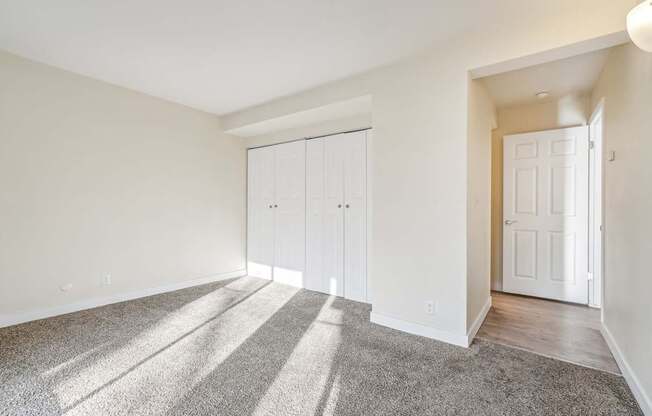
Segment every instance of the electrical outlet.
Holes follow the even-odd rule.
[[[66,292],[72,289],[73,286],[72,283],[68,283],[60,286],[60,290],[63,292]]]
[[[435,302],[431,300],[425,302],[425,312],[430,315],[434,315],[436,311],[435,304]]]
[[[107,274],[104,276],[103,283],[106,287],[107,286],[112,284],[112,278],[111,274]]]

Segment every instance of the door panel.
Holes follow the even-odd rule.
[[[344,152],[344,201],[345,205],[344,230],[345,235],[344,244],[344,292],[346,298],[359,301],[366,301],[366,179],[366,132],[349,133],[343,142]]]
[[[514,275],[520,278],[533,279],[537,279],[537,262],[538,258],[537,241],[538,240],[537,231],[533,230],[518,230],[512,232],[513,243]]]
[[[344,158],[343,135],[324,137],[324,191],[322,227],[322,248],[323,268],[322,283],[325,293],[340,296],[344,296],[344,198]]]
[[[537,215],[537,207],[538,171],[536,165],[535,167],[517,168],[514,174],[515,181],[514,190],[514,205],[513,214]]]
[[[503,287],[504,291],[586,304],[588,300],[588,265],[588,131],[586,127],[573,128],[508,136],[504,137],[504,256]]]
[[[275,199],[273,211],[275,212],[275,249],[273,275],[275,281],[298,287],[304,287],[305,257],[305,207],[306,203],[305,188],[306,171],[305,166],[305,141],[298,141],[269,147],[275,152]]]
[[[257,277],[271,279],[274,260],[274,212],[273,208],[274,198],[274,152],[272,148],[261,148],[248,150],[248,193],[247,262],[248,274]]]
[[[323,138],[307,140],[306,149],[306,220],[306,269],[305,288],[316,291],[325,292],[326,288],[324,284],[323,272],[324,268],[323,261],[323,253],[324,249],[323,238],[324,200],[324,192],[325,182],[324,173],[325,151]]]

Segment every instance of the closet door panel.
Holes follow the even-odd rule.
[[[247,260],[248,274],[261,278],[272,279],[274,259],[274,211],[273,207],[274,199],[274,152],[272,148],[261,148],[248,150],[248,193]]]
[[[332,295],[344,296],[344,217],[343,213],[344,185],[344,161],[342,135],[325,137],[324,146],[324,196],[322,229],[323,283],[324,291]]]
[[[276,282],[299,287],[304,287],[305,257],[305,220],[306,196],[305,140],[270,147],[275,150],[275,199],[273,211],[275,211],[275,249],[273,275]]]
[[[306,149],[306,219],[306,272],[305,287],[310,290],[325,292],[323,268],[323,241],[324,195],[325,176],[324,171],[324,138],[307,140]]]
[[[345,143],[344,186],[345,215],[344,220],[345,237],[344,242],[344,269],[345,291],[344,296],[349,299],[366,302],[366,276],[366,131],[349,134]]]

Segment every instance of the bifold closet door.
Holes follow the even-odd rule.
[[[273,209],[275,216],[275,227],[273,279],[278,282],[298,287],[304,287],[305,260],[306,204],[306,142],[303,140],[270,147],[275,150],[275,200]]]
[[[338,296],[344,296],[344,201],[344,157],[342,141],[336,135],[325,138],[310,139],[307,144],[307,271],[306,288]]]
[[[336,135],[309,140],[307,144],[307,254],[306,288],[361,301],[366,301],[366,132],[356,132]]]
[[[274,215],[275,153],[273,147],[263,147],[265,148],[252,149],[248,151],[248,202],[247,247],[247,267],[249,275],[272,280],[274,261]]]
[[[349,133],[343,142],[344,152],[344,199],[345,203],[344,216],[345,233],[344,254],[345,298],[365,302],[367,296],[366,259],[366,131],[361,132]]]
[[[300,287],[304,286],[305,255],[305,141],[301,141],[248,150],[248,187],[247,266],[249,275],[274,280],[282,283]]]

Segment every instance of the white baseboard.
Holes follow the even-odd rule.
[[[471,345],[472,342],[476,335],[486,318],[486,317],[490,310],[492,305],[492,298],[490,295],[482,309],[477,316],[469,330],[467,334],[467,345]]]
[[[652,416],[652,402],[640,383],[632,368],[627,361],[616,341],[607,327],[602,323],[601,331],[626,381],[645,416]]]
[[[135,299],[168,292],[214,282],[231,278],[241,277],[247,274],[245,269],[219,274],[177,283],[170,284],[146,289],[103,297],[99,297],[55,307],[34,310],[12,314],[0,315],[0,328],[27,322],[56,316],[106,305]]]
[[[412,334],[422,336],[444,342],[464,347],[469,347],[467,336],[456,334],[446,331],[441,330],[428,326],[416,323],[409,322],[398,319],[377,313],[371,312],[370,317],[370,321],[376,324],[394,329]]]

